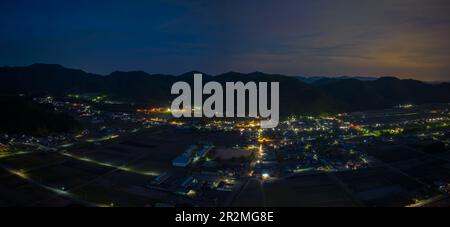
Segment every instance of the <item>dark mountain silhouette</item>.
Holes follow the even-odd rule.
[[[259,82],[280,82],[280,112],[284,115],[294,113],[313,113],[332,112],[338,109],[339,107],[335,105],[336,100],[325,92],[302,82],[293,77],[276,74],[267,74],[260,72],[255,72],[247,74],[232,72],[218,75],[213,79],[220,82],[233,81],[241,81],[245,83],[250,81]]]
[[[80,125],[72,117],[64,113],[55,112],[51,106],[36,103],[26,97],[12,96],[0,96],[0,104],[2,107],[0,110],[0,133],[17,134],[21,134],[46,135],[53,132],[58,133],[76,129]]]
[[[346,79],[320,85],[318,87],[339,100],[343,108],[348,111],[359,110],[382,108],[390,107],[394,105],[409,103],[415,104],[432,103],[449,102],[450,98],[450,83],[442,83],[437,85],[433,85],[419,81],[409,79],[403,80],[393,77],[383,77],[373,81],[362,81],[355,79]]]
[[[450,83],[430,84],[415,80],[402,80],[392,77],[384,77],[373,80],[364,80],[344,77],[340,78],[321,78],[308,84],[295,77],[257,72],[249,73],[230,72],[214,76],[203,74],[203,82],[214,80],[222,83],[233,81],[240,81],[244,82],[253,81],[257,82],[264,81],[270,82],[275,81],[280,82],[280,110],[283,114],[300,113],[321,113],[360,110],[390,107],[394,105],[408,103],[418,104],[425,103],[450,102]],[[141,71],[122,72],[117,71],[105,76],[96,74],[87,73],[81,70],[70,69],[59,65],[43,64],[35,64],[25,67],[6,67],[0,68],[0,94],[8,95],[13,94],[21,94],[36,95],[47,94],[62,95],[70,93],[104,93],[114,98],[149,105],[168,105],[174,96],[170,94],[170,88],[175,81],[185,81],[192,84],[194,71],[177,76],[157,74],[151,74]]]
[[[319,85],[334,82],[345,79],[356,79],[362,81],[372,81],[377,79],[379,78],[374,77],[354,76],[340,76],[336,77],[316,76],[308,77],[300,76],[296,76],[295,78],[299,79],[299,80],[308,84]]]

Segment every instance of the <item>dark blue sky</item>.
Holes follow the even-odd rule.
[[[256,71],[310,76],[315,75],[358,75],[381,76],[388,75],[426,80],[450,80],[450,13],[450,0],[341,0],[292,0],[196,1],[58,1],[0,0],[0,65],[28,65],[36,62],[61,64],[91,72],[106,74],[116,70],[144,70],[150,73],[164,73],[177,74],[196,69],[213,74],[229,71],[251,72]]]

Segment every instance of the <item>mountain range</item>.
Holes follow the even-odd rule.
[[[325,113],[363,110],[385,108],[400,104],[450,103],[450,83],[432,84],[410,79],[400,79],[393,77],[370,78],[362,77],[342,77],[332,78],[322,77],[312,78],[298,77],[258,72],[249,73],[229,72],[213,76],[203,73],[203,82],[214,80],[222,83],[236,81],[246,82],[251,81],[280,82],[280,113],[284,115],[299,113]],[[88,73],[81,70],[67,68],[56,64],[35,64],[24,67],[0,67],[0,95],[12,95],[16,94],[39,95],[49,94],[56,95],[63,95],[71,93],[98,93],[105,94],[114,99],[130,101],[146,105],[168,106],[174,97],[170,92],[171,85],[177,81],[185,81],[192,83],[194,71],[178,75],[151,74],[141,71],[131,71],[127,72],[117,71],[107,75],[103,75]]]

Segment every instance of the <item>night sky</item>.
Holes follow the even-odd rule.
[[[255,0],[225,1],[100,1],[0,0],[0,65],[21,66],[36,63],[56,63],[90,72],[106,74],[116,70],[142,70],[153,73],[179,74],[187,71],[198,70],[212,74],[234,71],[249,72],[255,71],[308,76],[393,76],[426,80],[450,80],[450,0],[308,0],[276,1]]]

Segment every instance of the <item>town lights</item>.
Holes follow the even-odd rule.
[[[170,109],[174,118],[187,117],[206,117],[210,118],[215,117],[250,117],[254,118],[261,117],[268,120],[260,120],[260,128],[273,128],[278,125],[279,117],[279,82],[270,82],[270,109],[268,103],[268,82],[261,82],[257,83],[250,81],[245,84],[242,82],[226,82],[224,87],[220,83],[213,81],[203,84],[202,79],[202,74],[194,74],[194,87],[192,92],[191,85],[183,81],[179,81],[173,84],[171,90],[172,95],[180,95],[173,100]],[[203,95],[212,95],[207,98],[203,103]],[[184,109],[192,109],[194,106],[193,111],[183,112]],[[245,99],[247,91],[249,95],[248,100]],[[248,105],[248,116],[246,113],[246,104]],[[237,96],[237,103],[234,102]],[[192,97],[194,101],[192,106]]]

